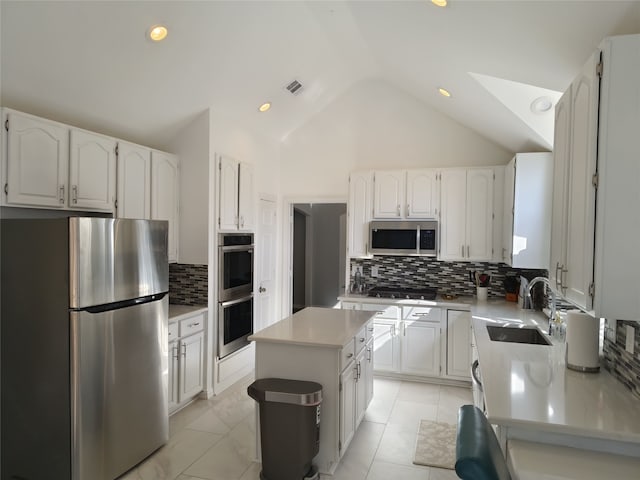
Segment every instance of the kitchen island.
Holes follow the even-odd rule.
[[[374,312],[308,307],[250,336],[249,340],[256,343],[256,379],[267,378],[282,378],[317,382],[323,386],[320,427],[320,449],[313,462],[318,468],[320,473],[332,474],[353,436],[373,395],[373,375],[372,320]]]

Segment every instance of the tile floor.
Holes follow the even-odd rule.
[[[324,480],[451,480],[458,479],[453,471],[412,465],[419,420],[426,419],[455,423],[459,405],[472,403],[471,389],[375,378],[374,397],[356,434],[333,477],[323,475]],[[247,395],[246,388],[253,380],[248,377],[224,393],[209,400],[198,400],[170,418],[170,442],[134,469],[123,476],[120,480],[255,480],[259,478],[260,464],[253,461],[255,442],[255,430],[254,401]]]

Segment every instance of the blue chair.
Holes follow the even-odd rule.
[[[482,411],[473,405],[464,405],[459,410],[456,443],[456,457],[455,470],[458,477],[464,480],[512,480],[503,454],[493,429]]]

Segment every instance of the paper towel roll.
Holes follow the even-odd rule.
[[[566,327],[566,335],[567,351],[566,364],[569,369],[585,372],[595,372],[599,371],[599,318],[595,318],[578,310],[572,310],[567,312]]]

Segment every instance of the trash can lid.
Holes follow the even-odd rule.
[[[310,406],[319,405],[322,400],[322,384],[315,382],[276,378],[265,378],[254,381],[247,389],[249,395],[255,400],[259,402],[271,402]]]

